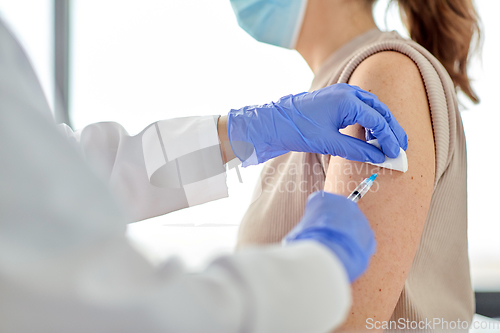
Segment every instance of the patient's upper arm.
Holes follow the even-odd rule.
[[[429,208],[433,189],[435,173],[435,158],[433,134],[426,92],[418,69],[411,59],[399,53],[393,52],[382,52],[367,58],[354,72],[349,83],[376,94],[389,108],[407,134],[409,143],[407,151],[409,170],[404,173],[382,169],[372,190],[359,203],[359,207],[367,217],[375,233],[377,244],[377,251],[366,274],[353,284],[353,307],[343,329],[364,329],[368,317],[378,322],[389,320],[403,287],[418,246]],[[336,157],[332,157],[327,175],[325,190],[347,196],[360,181],[379,168],[366,164],[349,161]],[[364,140],[364,130],[356,124],[345,129],[344,133]]]

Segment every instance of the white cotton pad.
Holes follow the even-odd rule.
[[[367,163],[385,168],[403,172],[404,174],[408,169],[408,162],[406,153],[401,147],[400,149],[400,153],[397,158],[393,159],[386,156],[385,157],[385,161],[382,163],[377,164],[368,162]],[[380,145],[377,139],[372,140],[366,142],[370,144],[380,149],[381,149]]]

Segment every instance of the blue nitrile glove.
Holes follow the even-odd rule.
[[[230,142],[234,153],[243,162],[243,166],[258,164],[291,151],[327,154],[361,162],[382,163],[385,159],[384,154],[394,159],[399,155],[400,147],[406,150],[407,146],[406,134],[388,109],[376,96],[357,87],[346,84],[337,84],[309,93],[285,96],[277,102],[259,106],[248,106],[238,110],[231,110],[228,115],[227,128]],[[341,134],[339,130],[355,123],[359,124],[367,129],[367,134],[378,139],[383,152],[361,140]]]
[[[326,192],[321,191],[313,193],[309,196],[303,218],[299,223],[283,240],[284,244],[292,243],[296,241],[305,240],[313,240],[319,242],[334,253],[344,265],[351,282],[355,281],[367,269],[370,258],[375,253],[376,243],[373,232],[366,218],[355,203],[343,197]]]

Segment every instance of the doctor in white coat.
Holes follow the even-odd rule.
[[[8,29],[0,21],[0,332],[9,332],[218,332],[324,332],[341,324],[350,306],[350,283],[364,271],[375,248],[374,237],[365,218],[354,203],[328,193],[319,193],[310,198],[303,221],[288,237],[285,245],[256,248],[216,259],[204,272],[194,274],[186,271],[177,259],[172,259],[157,267],[152,266],[130,246],[125,236],[126,224],[228,196],[223,165],[235,155],[246,165],[256,164],[289,151],[302,151],[338,155],[362,161],[382,162],[385,155],[398,155],[399,147],[406,145],[406,136],[385,106],[372,95],[347,85],[335,86],[314,93],[283,97],[276,103],[230,111],[227,117],[195,117],[160,121],[149,126],[137,136],[131,136],[117,123],[93,124],[78,132],[56,126],[37,79],[23,51]],[[384,153],[362,141],[342,136],[337,130],[357,121],[380,139]]]

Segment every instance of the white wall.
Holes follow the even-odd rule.
[[[500,75],[500,65],[499,61],[500,47],[499,41],[500,23],[498,16],[500,9],[500,1],[481,0],[477,1],[479,12],[484,24],[484,45],[482,61],[474,61],[471,72],[472,76],[475,80],[474,86],[481,98],[481,104],[474,106],[468,105],[468,110],[462,112],[462,116],[467,139],[468,157],[468,172],[469,250],[471,261],[473,281],[477,290],[500,290],[500,217],[498,211],[500,196],[496,180],[499,174],[500,158],[498,143],[497,129],[500,122],[500,107],[498,100],[500,85],[498,79]]]
[[[53,16],[52,8],[53,10],[52,0],[0,0],[0,16],[6,23],[9,28],[14,32],[28,54],[46,94],[49,103],[52,107],[53,99],[54,83],[52,79],[53,67],[52,49],[53,47],[53,32],[52,28]]]

